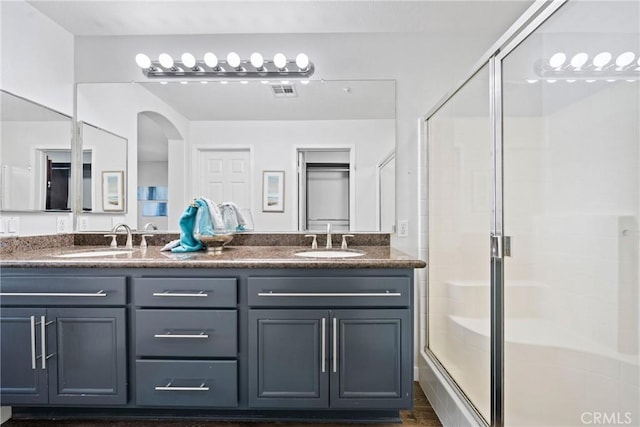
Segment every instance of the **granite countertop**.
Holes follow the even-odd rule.
[[[136,247],[134,252],[96,257],[64,258],[55,256],[65,253],[83,251],[109,250],[109,246],[84,246],[70,245],[51,248],[3,253],[0,262],[0,268],[92,268],[96,267],[105,268],[317,268],[321,269],[350,268],[425,268],[426,262],[388,246],[358,246],[351,249],[365,253],[361,256],[346,258],[305,258],[294,255],[297,252],[309,250],[309,246],[228,246],[220,254],[206,251],[187,253],[160,252],[161,246],[150,246],[145,250]]]

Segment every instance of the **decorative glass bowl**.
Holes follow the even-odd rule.
[[[207,247],[207,251],[215,253],[221,253],[225,245],[233,240],[233,234],[204,235],[195,234],[195,237],[201,241]]]

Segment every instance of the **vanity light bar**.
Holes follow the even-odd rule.
[[[162,79],[175,78],[186,79],[190,78],[197,79],[241,80],[254,79],[267,80],[271,78],[280,80],[284,78],[293,79],[308,79],[315,71],[314,65],[305,54],[299,54],[295,60],[288,59],[282,54],[276,54],[272,60],[264,60],[259,53],[252,54],[250,60],[242,60],[236,53],[232,52],[227,55],[227,60],[220,60],[212,53],[205,54],[202,60],[197,59],[192,55],[188,53],[183,54],[179,60],[175,60],[167,54],[161,54],[157,60],[152,60],[145,54],[136,54],[136,62],[141,68],[145,77]]]
[[[547,59],[539,59],[534,66],[537,76],[551,82],[561,80],[572,82],[579,80],[590,82],[601,80],[612,81],[619,80],[640,81],[640,56],[631,51],[622,52],[615,56],[606,50],[593,55],[584,52],[580,52],[570,56],[562,52],[557,52]],[[537,81],[531,78],[530,83]]]

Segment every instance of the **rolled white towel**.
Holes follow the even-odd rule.
[[[237,219],[237,224],[243,226],[243,227],[247,225],[247,222],[237,204],[233,202],[225,202],[220,206],[227,206],[231,208],[234,212]]]
[[[222,215],[219,208],[215,202],[209,199],[202,197],[202,199],[206,202],[210,212],[211,220],[214,226],[214,230],[223,230],[225,226],[223,220]]]

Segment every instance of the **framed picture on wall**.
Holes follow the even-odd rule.
[[[262,212],[284,212],[284,183],[285,171],[263,171],[263,191]]]
[[[102,195],[103,211],[124,211],[125,206],[124,193],[124,171],[102,171]]]

